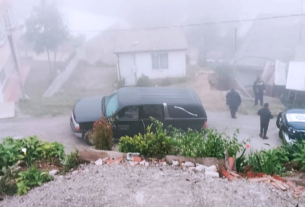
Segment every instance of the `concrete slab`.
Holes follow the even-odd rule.
[[[2,102],[4,103],[0,103],[0,119],[9,118],[11,118],[15,116],[15,102]]]

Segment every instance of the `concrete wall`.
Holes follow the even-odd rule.
[[[125,78],[125,85],[127,86],[136,85],[136,79],[140,78],[143,75],[147,76],[151,79],[173,78],[184,77],[186,76],[186,51],[168,51],[168,69],[152,69],[152,53],[148,52],[131,54],[133,53],[123,54],[119,54],[119,60],[120,72],[121,78]]]

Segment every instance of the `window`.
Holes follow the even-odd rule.
[[[199,107],[193,106],[182,106],[176,105],[178,106],[168,106],[168,107],[169,116],[172,118],[199,118],[203,117],[202,111],[197,108]]]
[[[168,54],[166,53],[155,53],[153,54],[152,55],[152,68],[155,69],[168,69]]]
[[[4,68],[0,71],[0,81],[1,85],[3,85],[6,78],[6,76]]]
[[[118,113],[119,119],[135,119],[135,120],[139,119],[139,107],[137,106],[129,106],[124,108]]]
[[[163,106],[161,105],[147,105],[143,106],[143,111],[142,118],[145,119],[149,119],[151,117],[158,119],[164,118],[163,117]]]
[[[113,95],[108,97],[107,96],[105,101],[106,109],[106,116],[110,117],[111,116],[117,111],[119,106],[118,103],[117,95],[115,94]]]

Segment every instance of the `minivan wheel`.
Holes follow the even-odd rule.
[[[282,139],[283,139],[283,130],[281,128],[279,131],[279,138]]]
[[[277,127],[280,128],[280,124],[279,124],[281,116],[282,116],[282,113],[279,113],[277,117],[276,124]]]
[[[85,132],[83,137],[86,143],[91,146],[94,146],[94,142],[92,134],[93,134],[93,130],[89,130]]]

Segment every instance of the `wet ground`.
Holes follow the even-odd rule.
[[[49,141],[56,141],[61,143],[65,146],[67,153],[77,148],[88,147],[83,141],[75,137],[70,128],[70,118],[68,114],[64,116],[52,117],[44,117],[40,118],[36,117],[29,117],[1,120],[0,121],[0,142],[3,137],[12,136],[16,136],[20,137],[37,135],[39,139],[43,139]],[[231,119],[229,112],[207,112],[208,118],[208,128],[215,128],[221,131],[225,131],[231,136],[238,128],[240,132],[238,138],[240,141],[250,139],[250,145],[252,150],[258,150],[262,148],[270,148],[282,145],[282,140],[278,138],[278,130],[275,124],[275,119],[271,120],[268,134],[269,138],[268,140],[264,140],[259,137],[259,116],[244,115],[238,114],[238,119]]]

